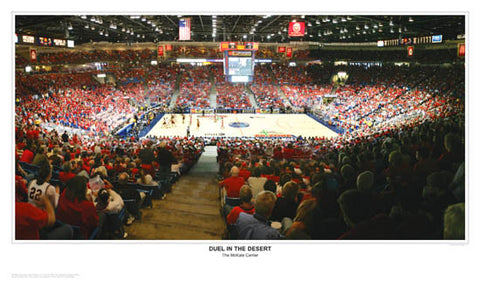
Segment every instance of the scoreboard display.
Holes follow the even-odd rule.
[[[228,66],[228,71],[227,75],[234,76],[249,76],[253,75],[253,61],[252,57],[229,57],[227,62]]]
[[[221,51],[234,50],[250,50],[254,51],[258,50],[259,44],[255,42],[221,42],[220,49]]]
[[[429,35],[431,36],[411,37],[407,37],[398,39],[382,40],[378,41],[377,44],[378,47],[401,46],[407,46],[425,44],[431,44],[442,43],[443,41],[443,36],[441,35]]]
[[[53,46],[53,39],[48,37],[38,37],[38,45],[41,46]]]
[[[15,43],[20,44],[26,44],[39,46],[52,47],[64,47],[73,48],[74,46],[74,40],[70,40],[50,37],[27,35],[22,35],[14,34],[16,35],[16,39]]]
[[[248,42],[244,43],[226,42],[222,42],[221,47],[223,51],[224,55],[224,75],[226,76],[226,80],[232,82],[239,82],[244,83],[253,81],[255,59],[255,50],[258,50],[258,43]]]

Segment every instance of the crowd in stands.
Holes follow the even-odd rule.
[[[245,88],[243,84],[237,84],[226,81],[223,74],[223,70],[221,66],[212,66],[210,70],[213,76],[215,83],[215,88],[217,93],[216,98],[217,108],[222,109],[222,108],[229,109],[244,109],[252,107],[251,103]]]
[[[312,84],[312,80],[310,74],[308,76],[307,67],[303,65],[294,67],[288,66],[285,64],[273,64],[272,67],[272,72],[278,84],[283,85],[287,84],[290,85],[297,85]]]
[[[441,49],[433,51],[427,48],[425,49],[415,48],[413,56],[408,57],[407,52],[402,48],[397,50],[393,49],[390,50],[386,48],[382,51],[374,50],[328,50],[320,48],[320,49],[310,51],[310,56],[324,61],[334,61],[338,60],[357,61],[397,62],[404,61],[426,63],[431,63],[433,62],[438,64],[445,63],[450,63],[456,61],[462,61],[462,58],[458,57],[456,48],[445,49]]]
[[[195,47],[181,46],[174,46],[172,51],[168,54],[170,57],[179,58],[222,58],[223,54],[220,50],[220,48]]]
[[[281,108],[285,107],[285,103],[280,94],[275,82],[275,78],[271,75],[271,69],[266,65],[256,65],[254,71],[254,76],[252,85],[249,87],[255,96],[256,102],[258,107],[263,109],[276,108]]]
[[[141,208],[149,206],[152,198],[164,199],[174,181],[193,166],[202,152],[204,144],[203,139],[189,138],[149,138],[142,142],[127,139],[121,140],[112,137],[94,137],[75,135],[44,129],[37,125],[30,125],[17,122],[15,127],[16,143],[15,149],[16,209],[16,239],[122,239],[128,236],[122,227],[141,217]]]
[[[57,64],[66,64],[92,62],[123,62],[132,63],[144,61],[150,61],[157,58],[156,50],[150,49],[141,49],[137,50],[102,50],[80,51],[82,52],[75,51],[53,52],[38,52],[37,57],[37,62],[41,64],[48,64],[52,65]]]
[[[364,132],[376,126],[383,126],[391,121],[399,122],[406,119],[415,118],[425,118],[428,114],[428,118],[437,118],[435,114],[442,116],[445,112],[462,111],[462,99],[464,95],[464,83],[462,79],[464,72],[463,67],[440,68],[430,67],[406,68],[387,68],[381,71],[377,68],[361,71],[353,68],[352,75],[352,83],[339,87],[336,91],[337,96],[331,103],[320,106],[318,110],[328,121],[333,123],[350,133],[359,129]],[[452,104],[456,104],[453,109],[447,110]],[[393,74],[393,78],[389,77],[385,72]],[[358,73],[362,78],[358,78]]]
[[[179,95],[177,99],[177,106],[183,106],[187,105],[193,108],[208,108],[210,105],[210,97],[211,83],[208,69],[201,67],[186,66],[182,66],[179,71],[179,75],[181,76]]]
[[[300,86],[294,85],[282,85],[281,89],[292,105],[296,107],[306,107],[304,106],[314,107],[318,105],[322,102],[322,98],[326,95],[331,94],[332,89],[332,85],[324,85],[320,86],[314,85],[304,85]]]
[[[248,95],[245,90],[244,85],[227,83],[226,84],[220,85],[221,84],[216,85],[217,95],[217,108],[221,108],[242,109],[251,108],[252,106],[249,99]]]
[[[174,92],[176,79],[179,70],[175,67],[162,66],[156,67],[153,66],[146,69],[147,76],[146,79],[146,85],[148,89],[148,94],[150,101],[154,104],[163,106],[167,106],[170,104],[171,98]]]
[[[306,67],[268,66],[256,65],[254,81],[250,86],[259,108],[281,108],[290,103],[293,107],[313,106],[315,113],[328,123],[343,129],[346,133],[335,138],[258,139],[224,138],[216,140],[222,185],[229,200],[225,202],[224,214],[232,238],[252,239],[464,239],[464,224],[465,136],[464,106],[465,102],[464,67],[348,67],[349,80],[334,90],[335,97],[331,103],[319,104],[320,98],[333,92],[330,83],[314,83],[314,77],[322,70]],[[16,73],[15,90],[16,228],[19,239],[87,239],[105,225],[104,237],[124,238],[123,225],[138,216],[138,206],[128,205],[129,192],[119,187],[134,186],[142,206],[146,206],[153,195],[145,185],[154,185],[157,198],[163,197],[173,174],[187,172],[202,152],[205,141],[195,138],[155,138],[144,143],[134,138],[118,139],[111,134],[113,130],[128,120],[142,114],[142,107],[150,103],[168,106],[179,78],[179,94],[176,105],[205,108],[210,106],[211,72],[217,92],[217,107],[251,107],[244,86],[222,82],[221,69],[189,66],[151,66],[130,68],[117,68],[108,72],[116,77],[116,84],[100,84],[93,78],[94,72],[33,74]],[[87,52],[85,58],[65,52],[63,57],[45,55],[38,58],[50,64],[109,58],[124,60],[148,60],[152,54],[146,50],[137,53],[130,51],[103,51]],[[67,128],[77,129],[79,133],[66,133]],[[279,86],[289,101],[282,100]],[[27,218],[33,215],[39,220],[29,222]],[[178,165],[178,173],[170,170],[173,165]],[[270,228],[269,219],[276,222]]]
[[[49,89],[49,92],[41,96],[25,96],[20,99],[16,108],[16,119],[22,122],[40,122],[44,124],[53,124],[78,129],[97,134],[107,134],[120,123],[133,113],[133,108],[128,102],[124,93],[116,90],[113,87],[106,85],[95,87],[91,89],[83,89],[80,84],[62,87]]]
[[[328,139],[316,138],[288,140],[271,140],[235,138],[218,142],[220,173],[225,179],[221,184],[225,187],[228,198],[225,214],[232,239],[354,239],[395,240],[412,239],[417,240],[464,239],[465,165],[465,135],[462,114],[457,114],[445,119],[425,120],[398,124],[375,134],[361,137]],[[257,204],[264,208],[263,203],[256,201],[271,192],[276,196],[268,210],[256,215]],[[241,190],[249,194],[246,201],[242,197]],[[235,223],[232,217],[247,220]],[[249,217],[240,213],[254,214]],[[303,148],[309,153],[302,154]]]
[[[293,52],[293,58],[296,59],[303,59],[303,60],[307,59],[311,59],[310,52],[309,50],[297,50]]]

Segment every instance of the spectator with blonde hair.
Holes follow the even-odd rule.
[[[271,227],[269,219],[275,205],[276,197],[274,193],[269,191],[262,191],[256,196],[255,203],[255,212],[253,215],[245,213],[240,213],[235,226],[236,233],[238,234],[238,239],[243,240],[262,240],[279,239],[283,238],[279,231]]]
[[[302,240],[311,239],[311,231],[314,223],[315,209],[317,205],[317,201],[315,199],[303,200],[298,207],[297,212],[292,224],[286,231],[285,236],[289,239],[298,239]]]

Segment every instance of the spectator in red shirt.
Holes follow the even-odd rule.
[[[252,202],[253,197],[251,188],[247,185],[245,185],[241,187],[240,192],[240,205],[233,208],[232,210],[227,216],[226,221],[227,219],[227,224],[231,225],[235,223],[239,215],[239,214],[244,212],[249,214],[253,214],[255,210],[254,205]]]
[[[251,171],[248,170],[247,166],[248,165],[244,162],[241,163],[241,168],[239,172],[239,176],[244,178],[246,182],[248,179],[251,175]]]
[[[68,181],[76,176],[76,174],[72,172],[72,167],[71,163],[67,161],[62,165],[63,170],[59,172],[59,180],[64,183],[68,182]]]
[[[40,230],[45,227],[49,226],[53,226],[55,222],[55,213],[53,208],[48,198],[43,195],[40,200],[44,206],[44,210],[36,207],[32,204],[23,202],[15,202],[15,240],[40,240]]]
[[[87,184],[88,180],[82,176],[77,176],[67,182],[66,188],[60,197],[57,209],[57,218],[63,222],[72,225],[80,227],[81,236],[86,240],[92,232],[97,227],[99,220],[95,206],[91,198],[87,198]]]
[[[23,152],[21,157],[19,161],[21,162],[25,162],[31,164],[33,161],[35,155],[34,151],[36,150],[36,146],[30,143],[32,142],[28,141],[25,149]]]
[[[244,178],[239,176],[239,172],[240,172],[239,168],[235,166],[233,166],[230,171],[231,177],[228,178],[220,182],[220,186],[224,188],[226,196],[226,197],[231,198],[239,198],[240,196],[240,188],[245,184],[245,180]]]
[[[52,240],[71,239],[73,235],[73,231],[69,225],[62,225],[54,226],[56,220],[55,211],[47,196],[40,197],[40,208],[26,202],[22,202],[22,195],[26,188],[22,180],[16,180],[16,187],[15,218],[15,240],[32,240],[47,239]]]

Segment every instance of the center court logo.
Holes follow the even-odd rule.
[[[235,128],[246,128],[250,126],[248,123],[244,122],[233,122],[229,123],[229,126]]]

